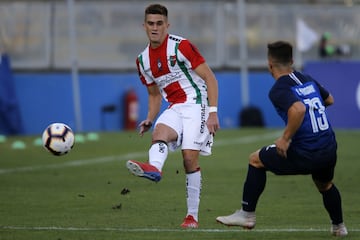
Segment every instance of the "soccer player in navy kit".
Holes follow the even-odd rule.
[[[314,183],[323,197],[323,204],[331,219],[331,233],[336,236],[344,236],[348,233],[343,221],[341,197],[339,191],[332,181],[337,158],[337,144],[334,132],[327,117],[326,107],[334,103],[332,95],[312,77],[293,70],[292,48],[291,44],[281,41],[268,44],[268,69],[276,81],[269,93],[269,97],[276,110],[286,125],[282,135],[271,145],[261,148],[250,155],[248,171],[243,190],[242,208],[231,215],[216,217],[217,222],[231,226],[240,226],[250,229],[255,228],[256,218],[255,211],[258,200],[265,187],[266,179],[266,171],[270,171],[277,175],[311,175]]]

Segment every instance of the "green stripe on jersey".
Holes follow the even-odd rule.
[[[179,43],[176,43],[175,48],[175,53],[177,62],[179,66],[184,73],[187,78],[190,82],[194,89],[195,89],[197,97],[196,98],[196,102],[197,104],[201,104],[201,92],[200,90],[193,80],[189,72],[185,66],[184,62],[181,62],[178,58],[178,51]]]
[[[138,56],[139,63],[141,64],[142,69],[146,69],[144,67],[143,61],[143,57],[142,54]]]

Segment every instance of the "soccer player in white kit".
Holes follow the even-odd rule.
[[[149,40],[149,44],[136,60],[139,76],[143,84],[148,88],[148,117],[139,124],[139,132],[141,136],[150,129],[159,112],[163,97],[169,104],[168,108],[157,118],[152,134],[152,144],[149,150],[149,159],[147,163],[131,160],[127,161],[126,165],[130,172],[137,176],[146,178],[156,182],[161,180],[163,166],[167,158],[169,150],[173,151],[181,146],[183,161],[186,174],[187,212],[181,227],[186,228],[197,228],[201,186],[201,173],[199,163],[199,155],[210,155],[213,142],[213,137],[220,126],[217,113],[218,99],[218,85],[215,76],[196,47],[185,38],[168,33],[168,12],[165,6],[158,4],[151,4],[145,10],[144,28]]]

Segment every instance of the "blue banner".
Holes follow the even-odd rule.
[[[359,72],[360,66],[360,62],[342,61],[324,61],[320,62],[309,62],[305,64],[304,71],[312,76],[328,89],[334,97],[335,101],[334,104],[327,109],[333,127],[340,128],[360,128],[360,77]]]
[[[13,77],[10,65],[10,60],[8,55],[2,53],[0,60],[0,134],[10,135],[19,134],[23,134],[23,128],[19,108],[18,102],[16,96],[14,84]]]

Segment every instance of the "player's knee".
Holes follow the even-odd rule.
[[[186,173],[190,173],[198,171],[200,168],[198,162],[193,160],[185,159],[183,160],[184,168]]]
[[[319,192],[324,192],[328,190],[332,187],[333,183],[330,181],[331,182],[322,183],[324,182],[314,181],[317,188],[318,188]]]
[[[251,153],[249,157],[249,164],[253,166],[253,167],[260,168],[264,167],[264,166],[261,161],[259,157],[259,151],[258,151]]]
[[[199,168],[198,155],[197,151],[192,151],[192,150],[190,151],[183,151],[183,162],[184,168],[186,172],[191,172],[195,171]]]

